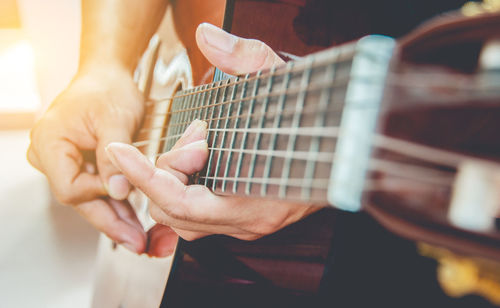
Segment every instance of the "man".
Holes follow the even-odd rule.
[[[58,97],[32,131],[32,142],[28,154],[31,164],[46,174],[55,196],[63,204],[73,205],[78,212],[98,229],[120,244],[137,253],[145,253],[147,236],[132,210],[125,200],[131,188],[123,172],[133,184],[146,192],[153,200],[151,214],[156,221],[172,227],[181,237],[190,240],[211,234],[226,234],[242,239],[251,240],[273,232],[317,210],[313,206],[273,201],[268,203],[244,198],[220,197],[199,186],[185,186],[188,175],[202,168],[207,157],[206,128],[203,122],[195,121],[178,142],[174,150],[160,157],[156,168],[148,164],[136,151],[124,145],[129,143],[141,120],[144,108],[142,98],[132,79],[132,72],[150,37],[157,27],[169,3],[163,0],[131,1],[83,1],[81,56],[79,70],[69,87]],[[202,52],[213,64],[229,74],[237,75],[284,63],[269,47],[258,41],[237,38],[209,24],[201,24],[197,31],[196,38]],[[150,244],[148,254],[156,256],[165,256],[172,252],[172,241],[164,240]],[[82,151],[95,151],[97,170],[85,160]],[[170,238],[172,233],[166,227],[156,232]],[[112,141],[125,144],[113,144],[106,148]]]
[[[273,232],[317,210],[313,205],[273,201],[265,202],[248,198],[216,196],[202,186],[186,186],[188,175],[202,169],[207,156],[206,129],[203,122],[195,121],[172,151],[159,158],[156,167],[152,166],[135,150],[125,144],[129,143],[141,120],[144,110],[142,98],[132,79],[132,72],[150,37],[158,26],[170,1],[162,0],[127,1],[109,0],[83,0],[83,22],[81,56],[79,70],[71,84],[54,102],[32,132],[32,142],[27,156],[31,163],[46,174],[56,197],[61,203],[73,205],[77,211],[98,229],[115,241],[135,252],[161,256],[169,254],[172,249],[172,240],[153,242],[146,252],[147,236],[132,210],[125,201],[130,189],[129,181],[142,190],[154,201],[151,210],[152,217],[165,226],[156,231],[168,238],[172,236],[169,226],[183,238],[190,240],[213,234],[225,234],[247,240],[252,240]],[[213,64],[229,74],[237,75],[284,63],[269,47],[258,41],[238,38],[208,24],[201,24],[196,33],[196,40],[201,51]],[[97,169],[85,161],[83,152],[95,152]],[[355,1],[353,5],[339,2],[338,6],[347,5],[353,13],[362,6],[363,1]],[[451,9],[465,2],[458,0],[445,5]],[[324,3],[329,8],[333,5],[330,1],[314,0],[310,2]],[[414,5],[420,7],[430,8],[434,5]],[[373,24],[374,20],[358,24]]]

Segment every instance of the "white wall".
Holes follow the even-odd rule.
[[[61,92],[70,81],[76,71],[77,67],[79,52],[79,40],[81,25],[81,17],[80,0],[18,0],[19,9],[24,29],[32,44],[35,52],[35,61],[39,92],[42,105],[47,105]]]

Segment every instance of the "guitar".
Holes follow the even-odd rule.
[[[473,17],[453,16],[433,22],[398,41],[384,36],[370,36],[290,62],[286,66],[228,79],[216,73],[216,82],[194,87],[210,75],[211,68],[201,60],[196,60],[196,52],[183,48],[182,37],[165,49],[159,36],[153,38],[137,75],[138,83],[148,100],[144,124],[134,144],[152,159],[170,149],[190,122],[196,118],[205,119],[209,125],[210,156],[206,169],[192,177],[192,183],[207,185],[219,194],[235,194],[329,204],[342,210],[367,212],[389,229],[405,237],[491,260],[500,259],[500,235],[494,219],[495,200],[467,200],[472,196],[467,179],[483,189],[491,189],[490,179],[495,177],[499,154],[493,134],[497,129],[499,93],[496,73],[473,74],[481,48],[495,37],[500,25],[500,15],[492,13]],[[325,209],[275,234],[252,243],[216,236],[189,243],[181,240],[173,258],[155,259],[133,255],[102,237],[99,270],[93,306],[106,307],[186,306],[204,301],[213,292],[237,300],[244,294],[255,296],[269,296],[268,305],[302,306],[311,302],[320,289],[335,234],[332,225],[341,224],[345,214]],[[251,36],[235,21],[259,1],[231,1],[226,4],[225,28],[239,35]],[[308,47],[296,32],[288,42],[270,43],[275,50],[289,50],[291,44],[300,55],[321,49],[322,35]],[[148,220],[146,199],[136,191],[130,199],[146,227],[154,223]],[[296,16],[302,4],[268,3],[269,17],[277,10],[285,16]],[[476,203],[485,205],[475,217],[469,214]],[[456,57],[445,57],[458,48],[467,48]],[[202,63],[197,70],[185,64],[189,61]],[[328,46],[336,40],[329,36],[324,40]],[[254,297],[246,304],[261,304]]]

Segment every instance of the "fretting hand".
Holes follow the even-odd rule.
[[[150,209],[151,215],[159,224],[149,232],[150,237],[149,254],[156,256],[167,256],[174,250],[176,234],[187,240],[193,240],[212,234],[224,234],[246,240],[253,240],[276,231],[300,219],[318,209],[312,205],[230,196],[219,196],[212,193],[208,188],[198,185],[187,185],[189,175],[202,170],[208,158],[207,130],[205,122],[197,120],[190,125],[171,151],[160,156],[155,166],[135,148],[123,143],[111,143],[106,149],[112,161],[130,181],[134,185],[146,194],[153,202]],[[208,24],[203,24],[198,28],[196,38],[200,49],[213,64],[229,74],[238,75],[267,68],[273,65],[279,65],[284,62],[266,45],[259,41],[238,38]]]

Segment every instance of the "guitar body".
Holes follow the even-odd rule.
[[[196,307],[202,305],[210,307],[277,307],[350,306],[355,307],[381,303],[389,307],[400,305],[411,307],[427,303],[439,303],[443,307],[455,307],[456,301],[449,301],[435,281],[435,261],[419,256],[413,243],[391,234],[366,214],[341,213],[331,208],[326,208],[274,234],[252,242],[247,242],[223,236],[212,236],[192,242],[179,240],[175,256],[158,260],[134,255],[103,237],[100,244],[98,271],[93,307]],[[157,34],[152,40],[140,64],[137,76],[138,85],[151,101],[173,96],[178,90],[211,82],[216,70],[203,58],[194,41],[194,31],[200,22],[210,22],[240,36],[259,39],[267,43],[286,60],[299,57],[356,39],[370,33],[379,33],[397,37],[407,33],[422,21],[440,12],[460,7],[466,1],[450,1],[445,5],[433,5],[414,11],[400,1],[386,1],[377,5],[371,1],[291,0],[268,1],[254,0],[206,1],[200,0],[173,1]],[[130,200],[144,225],[149,227],[153,225],[147,213],[147,200],[138,192],[133,192]],[[156,136],[149,135],[148,139],[159,139],[141,151],[153,159],[163,145],[160,138],[164,132],[158,131]],[[163,113],[170,107],[166,103],[149,105],[147,113]],[[146,118],[144,125],[146,129],[165,125],[168,119],[154,120]],[[387,13],[394,10],[406,12],[407,19]],[[426,300],[415,298],[417,288],[426,295]],[[489,307],[485,301],[479,301],[478,307]],[[137,140],[146,139],[140,132]]]

